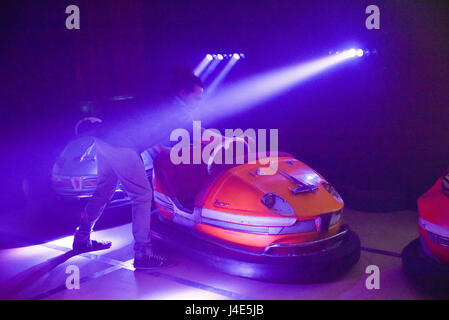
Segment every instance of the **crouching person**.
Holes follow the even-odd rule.
[[[118,181],[120,181],[132,202],[132,230],[134,238],[134,268],[139,269],[147,269],[161,266],[166,262],[165,258],[155,254],[152,247],[150,236],[150,232],[153,190],[147,176],[144,164],[140,154],[145,147],[140,144],[140,140],[148,140],[148,136],[132,134],[136,132],[140,133],[139,122],[134,122],[134,118],[124,119],[120,110],[125,110],[127,114],[131,113],[130,106],[138,105],[138,101],[130,101],[125,108],[122,102],[114,111],[112,107],[108,112],[116,116],[103,117],[104,121],[98,126],[94,132],[97,162],[97,188],[82,213],[79,227],[75,230],[73,249],[78,252],[82,252],[106,249],[111,247],[111,241],[97,241],[90,238],[93,228],[116,191]]]
[[[101,242],[90,239],[90,235],[96,222],[100,217],[110,199],[114,194],[119,180],[132,201],[132,222],[135,254],[134,265],[136,269],[144,269],[162,266],[166,262],[165,258],[155,254],[151,244],[150,232],[153,191],[147,176],[143,161],[140,155],[144,150],[152,149],[157,155],[157,149],[152,147],[169,140],[170,134],[173,129],[191,126],[194,119],[194,113],[203,94],[203,86],[200,79],[190,72],[183,71],[174,75],[174,87],[176,94],[175,101],[164,104],[162,108],[152,108],[148,106],[148,100],[141,100],[133,99],[117,101],[108,105],[103,112],[102,121],[93,132],[95,139],[97,154],[98,177],[96,190],[83,211],[80,224],[75,233],[73,246],[73,250],[88,251],[106,249],[111,246],[111,242]]]

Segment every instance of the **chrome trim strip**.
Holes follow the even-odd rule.
[[[202,209],[201,213],[202,217],[218,220],[230,222],[247,225],[257,226],[270,227],[290,226],[296,223],[297,219],[296,217],[261,217],[248,216],[237,214],[226,213],[208,209]]]
[[[323,243],[337,238],[341,237],[347,233],[349,229],[345,226],[343,226],[341,231],[337,234],[327,238],[303,243],[292,244],[274,243],[267,246],[264,251],[265,255],[269,249],[273,248],[296,248],[305,247],[309,246]]]
[[[426,230],[433,233],[443,237],[448,237],[449,239],[449,229],[431,223],[421,218],[418,219],[419,226],[423,227]]]
[[[281,226],[272,227],[264,226],[254,226],[250,225],[238,224],[231,222],[206,218],[203,217],[201,222],[203,223],[221,228],[225,228],[229,230],[241,231],[244,232],[258,234],[278,235],[285,234],[292,234],[310,232],[316,232],[315,220],[307,220],[299,221],[293,225],[285,227]]]
[[[201,223],[205,224],[210,225],[228,230],[238,231],[247,233],[277,235],[284,227],[275,227],[259,226],[255,226],[240,224],[218,220],[211,219],[202,217]]]

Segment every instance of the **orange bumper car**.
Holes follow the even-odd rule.
[[[266,157],[277,166],[276,174],[265,174],[260,162],[229,165],[223,164],[184,164],[174,165],[170,160],[170,152],[165,150],[155,158],[153,180],[155,202],[158,209],[152,222],[152,237],[157,241],[205,262],[225,272],[240,276],[275,282],[319,282],[332,280],[346,271],[356,263],[360,256],[360,242],[358,236],[342,223],[344,203],[337,191],[318,173],[289,154],[281,153],[276,157]]]

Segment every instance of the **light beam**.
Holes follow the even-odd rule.
[[[199,76],[203,71],[209,64],[213,59],[212,55],[208,54],[207,54],[194,70],[193,73],[197,76]]]
[[[206,69],[202,75],[200,77],[202,81],[205,81],[216,68],[219,65],[222,60],[217,59],[213,59],[213,61],[209,64],[208,64]]]
[[[213,94],[213,93],[216,89],[223,81],[230,71],[240,58],[240,56],[238,55],[233,55],[232,57],[225,66],[219,73],[217,76],[209,86],[206,92],[207,96],[209,96]]]
[[[349,59],[349,55],[336,54],[304,63],[293,65],[282,69],[269,72],[246,79],[235,83],[224,88],[220,92],[203,103],[198,114],[198,119],[205,120],[212,120],[244,110],[279,95],[297,85],[324,71]]]

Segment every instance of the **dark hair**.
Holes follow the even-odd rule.
[[[172,89],[177,93],[183,90],[188,91],[188,92],[193,91],[194,87],[197,86],[204,88],[203,84],[201,80],[198,76],[194,75],[190,68],[182,66],[184,67],[179,67],[175,68],[173,72],[172,83]]]

